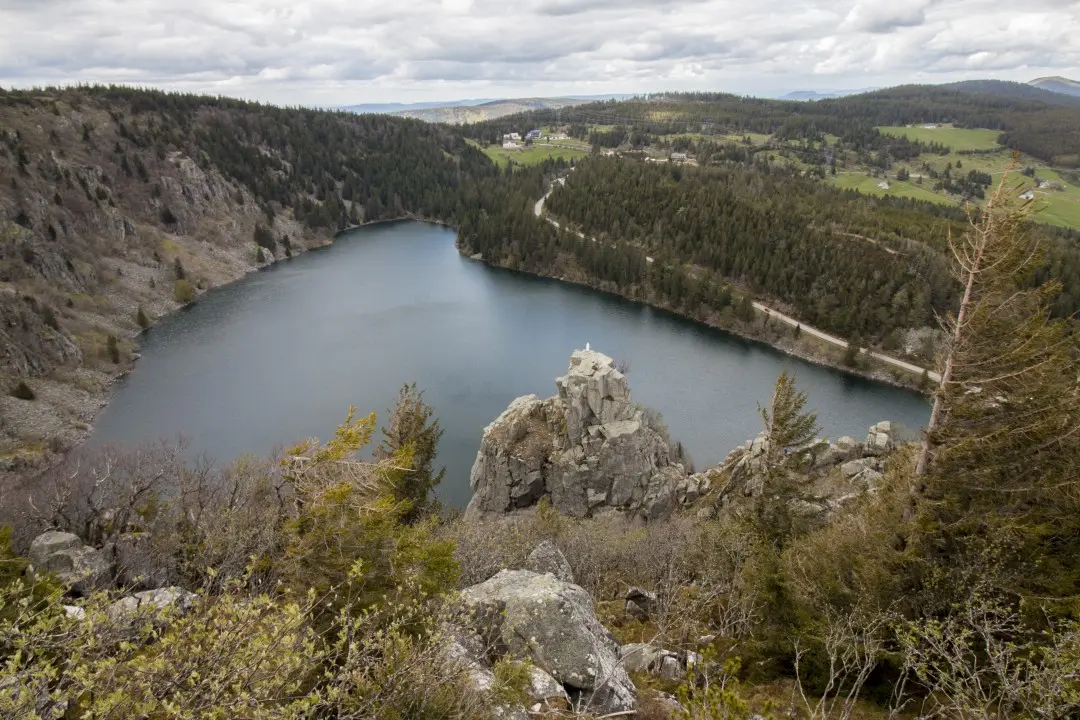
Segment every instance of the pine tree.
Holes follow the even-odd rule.
[[[1046,597],[1074,595],[1080,576],[1080,388],[1075,360],[1077,348],[1064,320],[1051,319],[1050,309],[1061,287],[1054,281],[1033,288],[1030,277],[1042,264],[1041,247],[1029,237],[1025,211],[1008,208],[1006,176],[963,238],[950,243],[964,294],[956,317],[947,317],[946,328],[950,337],[944,369],[917,469],[916,502],[929,530],[935,553],[977,549],[989,538],[1006,539],[1017,549],[1016,582],[1021,589]]]
[[[769,407],[758,407],[764,426],[763,438],[765,451],[761,459],[761,490],[754,507],[754,517],[760,533],[779,549],[800,530],[798,518],[792,507],[793,501],[809,499],[801,489],[800,477],[791,470],[787,462],[789,453],[812,442],[819,431],[816,413],[804,412],[807,399],[806,393],[797,389],[795,378],[785,370],[778,376]]]
[[[396,499],[409,501],[412,506],[404,518],[410,521],[420,517],[429,509],[432,491],[442,480],[445,474],[445,467],[435,471],[434,464],[439,441],[443,433],[438,420],[433,418],[433,409],[423,401],[423,393],[414,384],[401,387],[394,410],[388,411],[390,418],[389,424],[382,429],[383,441],[374,453],[377,459],[384,460],[406,452],[411,459],[411,468],[404,472],[395,489]]]

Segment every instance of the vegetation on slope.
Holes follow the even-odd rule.
[[[466,187],[499,174],[482,153],[452,131],[415,120],[274,107],[231,100],[116,87],[0,91],[0,318],[0,385],[24,382],[37,394],[37,403],[0,399],[0,470],[15,468],[80,439],[110,377],[129,365],[132,346],[127,340],[141,330],[138,308],[154,318],[195,299],[200,291],[236,278],[259,266],[329,241],[334,232],[360,222],[410,216],[454,222],[470,194]],[[42,444],[47,435],[55,447]]]
[[[618,639],[701,653],[686,679],[636,675],[645,718],[745,719],[753,712],[819,720],[892,717],[1000,719],[1074,717],[1080,709],[1080,557],[1075,548],[1080,511],[1074,484],[1080,460],[1076,342],[1050,314],[1052,283],[1031,291],[1025,278],[1037,257],[1022,217],[993,209],[953,245],[958,279],[969,291],[946,352],[954,368],[938,391],[939,406],[924,463],[918,443],[891,454],[879,489],[841,507],[825,524],[798,522],[800,501],[810,487],[784,451],[813,437],[815,422],[793,380],[784,374],[763,410],[762,489],[729,504],[706,497],[690,513],[637,528],[616,518],[581,520],[559,516],[548,507],[515,522],[478,523],[430,516],[422,504],[439,473],[429,465],[438,428],[413,388],[404,388],[385,435],[385,458],[370,464],[352,456],[374,436],[375,417],[349,417],[331,442],[306,442],[277,459],[240,461],[224,468],[186,465],[179,454],[156,450],[83,460],[34,479],[38,502],[5,495],[0,519],[17,524],[0,539],[0,661],[6,674],[0,709],[5,716],[334,718],[481,717],[495,698],[518,697],[514,686],[492,688],[487,698],[469,691],[468,677],[439,651],[457,590],[521,565],[542,538],[554,542]],[[154,556],[177,582],[202,589],[187,612],[146,610],[132,623],[111,612],[108,592],[67,600],[48,578],[28,579],[19,552],[32,534],[48,527],[75,531],[102,545],[121,527],[150,533]],[[621,602],[629,585],[656,593],[648,617],[630,616]],[[683,708],[650,701],[658,690],[674,692]],[[725,488],[724,470],[714,470],[713,488]],[[494,673],[511,686],[516,673]]]

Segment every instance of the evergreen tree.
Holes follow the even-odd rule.
[[[797,389],[795,378],[785,370],[778,377],[768,407],[758,407],[763,423],[764,453],[761,458],[761,490],[755,504],[754,513],[759,532],[778,548],[799,531],[797,515],[792,511],[792,502],[805,498],[800,486],[800,476],[791,470],[787,461],[791,451],[809,444],[818,434],[817,415],[804,410],[807,400],[806,393]]]
[[[433,489],[441,482],[445,474],[445,468],[434,470],[434,461],[437,453],[438,443],[443,433],[438,420],[433,418],[433,409],[423,401],[423,392],[417,391],[415,383],[401,387],[394,410],[388,411],[390,422],[382,429],[383,439],[376,451],[376,458],[383,460],[399,455],[406,451],[411,460],[410,469],[404,471],[395,489],[395,496],[412,504],[405,518],[410,521],[421,517],[429,508]]]
[[[926,522],[932,555],[977,551],[989,537],[1011,543],[1016,551],[1013,580],[1018,589],[1043,597],[1074,596],[1080,580],[1080,385],[1075,364],[1077,345],[1064,320],[1052,320],[1050,310],[1061,287],[1053,281],[1032,289],[1028,279],[1041,262],[1041,247],[1032,241],[1024,213],[1007,207],[1007,175],[966,234],[951,245],[964,295],[957,316],[946,318],[950,339],[924,447],[917,468],[917,509]]]

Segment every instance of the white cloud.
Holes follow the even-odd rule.
[[[1080,1],[1030,0],[1010,6],[991,0],[643,0],[402,0],[164,0],[0,0],[0,86],[101,81],[151,84],[175,89],[232,94],[280,103],[334,105],[356,102],[696,89],[766,94],[794,89],[832,89],[993,76],[1021,81],[1044,74],[1080,75]]]

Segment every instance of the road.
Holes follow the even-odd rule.
[[[753,306],[758,311],[792,327],[798,327],[803,332],[846,350],[849,342],[802,323],[796,319],[758,302],[754,302]],[[928,378],[936,382],[940,382],[940,374],[897,358],[862,348],[860,352],[868,355],[872,358],[886,364],[917,374],[927,373]],[[542,217],[556,228],[561,228],[561,224],[549,215],[544,215],[544,202],[554,189],[554,183],[546,194],[539,199],[534,206],[534,212],[537,217]],[[580,238],[587,238],[582,232],[576,232]],[[561,182],[563,178],[559,178],[555,182]],[[653,258],[647,258],[648,262],[652,262]]]

